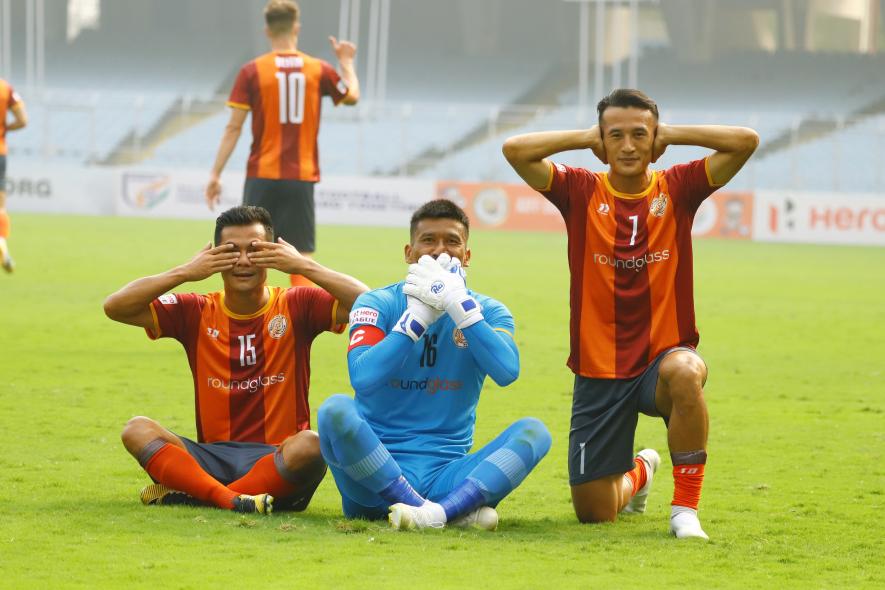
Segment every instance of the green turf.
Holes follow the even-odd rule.
[[[672,483],[667,453],[644,516],[626,517],[614,525],[577,525],[570,504],[565,461],[572,377],[566,368],[568,299],[564,235],[477,232],[472,238],[471,287],[504,301],[515,314],[522,359],[522,377],[505,391],[489,383],[480,402],[476,441],[482,445],[516,418],[534,414],[546,423],[555,437],[551,453],[499,509],[502,524],[495,534],[451,530],[397,533],[380,524],[342,521],[335,483],[327,477],[307,512],[249,519],[214,509],[142,507],[136,493],[148,480],[119,444],[119,431],[130,416],[144,414],[183,434],[194,434],[191,382],[184,355],[175,341],[151,342],[139,330],[107,321],[101,309],[102,298],[129,280],[183,262],[208,239],[211,227],[204,222],[14,215],[13,247],[20,268],[0,281],[0,587],[253,588],[564,588],[657,587],[812,588],[883,587],[885,580],[882,552],[885,426],[885,249],[778,245],[707,241],[696,243],[697,310],[702,350],[711,370],[707,393],[711,416],[710,460],[700,512],[712,542],[677,542],[666,534]],[[376,287],[402,278],[405,231],[325,227],[319,231],[320,260]],[[324,334],[313,347],[312,410],[329,394],[348,391],[343,338]],[[665,431],[658,421],[642,418],[636,444],[665,449]],[[194,290],[221,286],[215,277]]]

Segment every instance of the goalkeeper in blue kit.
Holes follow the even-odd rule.
[[[513,382],[519,375],[519,355],[514,339],[514,320],[508,309],[498,301],[466,289],[464,268],[469,264],[469,221],[463,210],[449,200],[433,200],[420,207],[411,218],[411,242],[404,248],[409,270],[405,281],[362,294],[352,306],[348,365],[355,396],[333,395],[318,410],[318,428],[322,453],[341,493],[344,514],[349,518],[379,519],[387,516],[394,529],[454,526],[472,526],[493,531],[498,525],[497,504],[515,489],[547,453],[552,440],[545,424],[534,418],[519,419],[484,447],[470,455],[480,391],[486,375],[503,387]]]

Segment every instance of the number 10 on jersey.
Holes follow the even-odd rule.
[[[304,116],[304,99],[306,83],[304,74],[301,72],[284,72],[278,71],[275,75],[278,82],[279,96],[279,118],[281,124],[293,123],[294,124],[302,124]]]

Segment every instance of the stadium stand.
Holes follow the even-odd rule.
[[[759,132],[763,143],[750,164],[729,184],[736,189],[817,187],[842,190],[882,190],[883,116],[885,112],[885,56],[843,53],[759,52],[732,53],[701,63],[686,63],[665,47],[648,47],[639,62],[639,86],[659,102],[663,121],[673,123],[721,123],[749,125]],[[591,125],[596,119],[592,103],[584,113],[578,112],[575,63],[521,55],[487,57],[441,54],[392,54],[385,102],[372,101],[368,91],[358,109],[334,109],[326,103],[320,132],[321,168],[325,174],[409,175],[479,181],[518,181],[499,153],[504,138],[520,132]],[[52,83],[40,101],[27,96],[33,124],[9,146],[15,156],[62,159],[80,163],[207,168],[212,161],[228,115],[223,103],[238,67],[257,53],[253,43],[231,43],[229,34],[193,46],[177,27],[153,29],[151,33],[150,52],[127,52],[125,58],[108,55],[107,48],[126,32],[85,31],[71,45],[54,51],[47,75]],[[661,168],[703,154],[705,150],[671,147],[658,164]],[[229,166],[242,167],[248,152],[248,136],[244,134]],[[559,157],[565,163],[595,166],[587,154],[575,153]],[[319,49],[321,40],[313,39],[310,47]]]

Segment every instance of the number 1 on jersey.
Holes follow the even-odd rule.
[[[304,74],[300,72],[289,72],[289,73],[278,71],[275,75],[278,81],[279,95],[279,115],[281,124],[291,123],[298,124],[303,123],[304,111],[304,98],[306,82]]]

